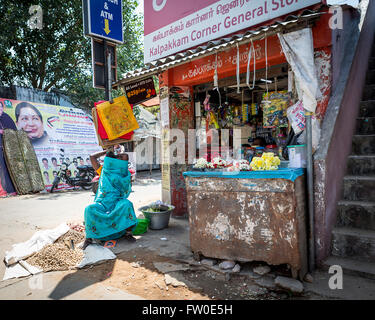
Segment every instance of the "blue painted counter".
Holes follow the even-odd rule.
[[[277,170],[267,171],[248,171],[232,172],[210,171],[205,172],[197,171],[189,171],[183,173],[184,177],[210,177],[223,178],[246,179],[285,179],[290,180],[294,182],[297,178],[305,174],[305,169],[301,168],[281,168]]]

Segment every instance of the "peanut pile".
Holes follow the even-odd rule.
[[[77,264],[82,261],[84,255],[82,249],[77,248],[78,244],[84,241],[85,236],[83,232],[79,232],[71,229],[65,234],[58,239],[55,243],[48,245],[41,250],[30,257],[26,260],[28,263],[43,270],[44,272],[53,271],[61,271],[65,270],[74,269]],[[72,239],[74,243],[74,250],[69,245]]]

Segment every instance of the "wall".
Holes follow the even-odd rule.
[[[178,90],[171,81],[173,74],[173,70],[169,70],[160,75],[159,79],[160,93],[160,97],[161,101],[168,97],[169,118],[168,125],[163,128],[162,139],[162,200],[175,206],[173,213],[173,217],[187,217],[187,197],[183,172],[187,171],[188,151],[187,145],[188,135],[188,130],[194,128],[193,87],[180,87]],[[185,164],[178,164],[171,160],[174,150],[168,146],[173,144],[173,138],[164,132],[166,128],[174,129],[179,129],[185,134],[185,153],[183,156],[185,160]],[[186,93],[190,95],[190,99],[185,97]],[[161,109],[161,115],[163,118],[163,113]]]
[[[17,86],[5,87],[0,86],[0,97],[16,100],[30,101],[31,102],[47,104],[62,106],[76,108],[78,107],[74,105],[69,101],[69,98],[63,95],[56,92],[45,92],[37,89],[21,87]]]
[[[319,266],[330,253],[331,243],[331,233],[336,221],[337,202],[341,195],[342,182],[347,166],[347,157],[351,153],[352,137],[355,129],[355,125],[363,90],[367,68],[375,31],[375,2],[370,2],[367,14],[360,36],[358,25],[361,17],[354,9],[346,8],[344,12],[344,30],[337,30],[332,33],[333,38],[332,61],[333,74],[332,93],[322,127],[322,134],[319,148],[314,156],[315,186],[315,228],[316,260]]]

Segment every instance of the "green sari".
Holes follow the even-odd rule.
[[[127,199],[131,191],[131,175],[128,169],[128,161],[105,157],[103,167],[99,181],[99,187],[93,203],[85,208],[84,216],[86,233],[86,238],[91,238],[104,241],[117,239],[123,236],[131,226],[133,231],[137,224],[137,220],[132,202]]]

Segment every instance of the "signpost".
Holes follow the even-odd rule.
[[[83,0],[84,28],[85,35],[92,37],[100,38],[121,44],[123,43],[123,32],[122,25],[123,27],[122,8],[122,0]]]
[[[94,87],[101,88],[105,88],[106,94],[106,100],[111,100],[112,81],[116,81],[116,72],[114,73],[116,66],[116,44],[123,44],[123,27],[122,4],[122,0],[82,0],[84,29],[84,34],[92,38],[92,49],[93,81]]]

